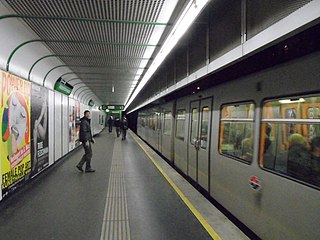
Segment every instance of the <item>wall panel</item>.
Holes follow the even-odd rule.
[[[62,123],[61,133],[62,139],[62,155],[64,155],[68,153],[69,151],[69,140],[68,121],[68,98],[66,95],[62,95],[62,119],[61,117]]]
[[[55,161],[62,157],[62,133],[61,135],[62,121],[61,117],[62,118],[61,114],[62,114],[61,108],[62,96],[60,93],[56,92],[55,93],[55,116],[54,120],[55,130],[55,134],[54,151],[55,149],[54,155],[55,153],[54,157]]]
[[[55,144],[54,146],[55,140],[55,110],[55,96],[54,92],[50,90],[49,93],[49,100],[48,98],[49,106],[49,165],[51,165],[55,162],[54,155]]]

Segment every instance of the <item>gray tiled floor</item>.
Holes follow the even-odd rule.
[[[101,230],[106,199],[108,182],[112,155],[115,142],[115,133],[110,134],[105,131],[96,138],[96,143],[93,147],[93,166],[97,171],[91,174],[79,173],[75,167],[84,152],[81,148],[61,161],[11,197],[0,204],[0,240],[32,239],[87,240],[100,239]],[[122,147],[124,159],[124,168],[126,184],[131,239],[136,240],[150,239],[154,240],[161,239],[212,239],[164,178],[147,157],[132,138],[129,135],[127,141],[116,141]]]

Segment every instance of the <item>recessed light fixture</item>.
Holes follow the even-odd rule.
[[[197,87],[197,90],[200,90],[200,87]]]

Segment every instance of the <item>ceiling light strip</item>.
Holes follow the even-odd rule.
[[[191,0],[190,1],[170,33],[164,43],[159,52],[155,58],[144,76],[135,90],[131,96],[129,95],[125,103],[125,111],[152,76],[157,69],[169,53],[174,47],[196,18],[202,10],[206,5],[209,0],[199,0],[195,1]]]

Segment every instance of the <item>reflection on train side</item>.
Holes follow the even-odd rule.
[[[220,132],[219,151],[220,153],[235,157],[251,163],[253,155],[254,131],[253,125],[254,121],[254,113],[255,107],[253,103],[241,103],[243,104],[231,105],[227,105],[223,106],[221,111],[220,128]]]
[[[305,97],[300,98],[266,101],[263,105],[263,110],[260,145],[261,146],[260,159],[260,166],[284,174],[308,183],[320,186],[320,101],[320,97]]]
[[[183,140],[184,140],[184,136],[185,126],[186,111],[184,110],[178,110],[176,114],[176,135],[175,133],[176,138]]]

